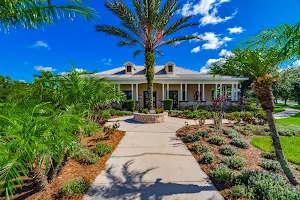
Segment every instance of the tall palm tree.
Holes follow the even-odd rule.
[[[185,28],[190,27],[197,26],[198,23],[190,22],[191,16],[177,18],[179,19],[174,19],[174,17],[180,8],[179,0],[166,0],[163,4],[163,0],[132,0],[132,3],[134,10],[131,10],[122,0],[118,0],[114,1],[106,1],[105,6],[118,17],[121,21],[122,28],[109,25],[96,25],[96,32],[103,32],[109,35],[117,36],[122,39],[118,43],[119,47],[127,46],[137,48],[133,55],[135,57],[144,51],[145,59],[146,76],[148,84],[148,105],[149,109],[153,109],[153,83],[155,71],[155,53],[163,56],[163,52],[159,48],[165,45],[177,46],[175,45],[179,42],[199,38],[196,36],[192,36],[186,35],[182,36],[170,37],[175,33]]]
[[[263,49],[253,49],[255,50],[247,49],[244,50],[240,49],[234,51],[234,56],[227,58],[225,64],[221,65],[214,65],[212,69],[212,73],[223,75],[236,75],[245,76],[249,77],[252,82],[251,86],[261,105],[263,110],[265,111],[271,134],[274,148],[275,146],[276,155],[280,163],[283,170],[288,178],[292,184],[297,185],[299,183],[289,166],[283,152],[276,126],[273,114],[274,112],[274,99],[272,91],[272,84],[278,80],[278,76],[271,76],[277,67],[283,60],[281,57],[278,57],[278,52],[275,48],[267,49],[261,48]]]
[[[53,24],[62,18],[66,17],[73,21],[76,13],[82,16],[87,20],[92,19],[96,17],[96,13],[95,10],[84,5],[83,4],[82,0],[63,0],[62,5],[52,4],[51,0],[0,0],[0,20],[1,28],[6,32],[11,29],[18,28],[35,29],[40,27],[45,24]]]

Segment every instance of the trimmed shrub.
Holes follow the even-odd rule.
[[[236,177],[235,182],[238,184],[244,184],[247,188],[247,197],[251,199],[259,200],[260,199],[274,200],[281,199],[283,200],[298,199],[300,198],[300,193],[288,183],[286,181],[283,177],[278,174],[271,173],[258,171],[243,171]]]
[[[136,107],[136,101],[134,100],[127,100],[126,103],[127,110],[132,112],[135,111]]]
[[[211,175],[214,180],[219,183],[225,183],[229,184],[233,182],[234,178],[234,174],[227,166],[223,164],[220,164],[212,170],[211,171]]]
[[[237,186],[233,186],[231,189],[231,196],[234,197],[245,197],[247,194],[247,187],[243,185],[235,185]]]
[[[71,180],[62,186],[62,191],[63,193],[68,195],[77,194],[84,194],[88,189],[88,185],[87,181],[85,181],[82,177],[78,177],[72,180]]]
[[[193,143],[192,147],[192,151],[196,152],[198,154],[202,153],[210,151],[209,150],[209,148],[205,145],[202,144],[198,142],[194,143]]]
[[[96,163],[99,159],[99,157],[94,153],[87,148],[88,147],[83,146],[79,146],[79,148],[76,148],[76,149],[73,154],[73,158],[78,162],[82,164],[92,164]]]
[[[204,163],[209,164],[215,161],[216,158],[214,153],[212,152],[205,152],[204,154],[203,161]]]
[[[220,153],[224,155],[230,156],[235,155],[237,154],[237,150],[235,148],[228,146],[224,146],[226,147],[221,147],[219,150]]]
[[[226,144],[227,142],[225,138],[221,136],[213,136],[209,138],[209,142],[212,144],[214,144],[220,146]]]
[[[164,102],[164,109],[167,110],[172,110],[173,106],[173,100],[171,99],[165,99]]]
[[[263,160],[261,166],[265,169],[269,171],[278,172],[281,170],[281,167],[279,162],[278,161],[268,160]]]
[[[247,142],[248,141],[243,140],[239,138],[233,138],[232,140],[232,144],[237,147],[245,149],[247,149],[249,145]]]
[[[222,159],[222,163],[223,163],[229,167],[231,169],[241,169],[245,164],[245,160],[243,158],[235,156],[230,156],[232,157],[227,157]]]
[[[276,160],[276,154],[274,153],[267,152],[263,152],[262,151],[261,156],[266,159]]]
[[[277,124],[277,127],[276,125],[279,135],[284,136],[300,136],[300,126],[292,125],[285,125]]]
[[[94,149],[92,150],[101,157],[111,152],[112,150],[112,146],[103,142],[99,142],[101,143],[98,143]]]

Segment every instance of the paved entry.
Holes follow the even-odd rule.
[[[117,200],[215,200],[223,199],[206,175],[200,168],[197,162],[181,140],[175,136],[175,132],[184,125],[185,121],[189,121],[189,124],[194,124],[194,120],[187,120],[175,118],[169,118],[167,122],[159,124],[142,124],[134,122],[132,117],[124,117],[112,120],[108,123],[119,120],[121,124],[120,129],[127,132],[117,148],[113,153],[111,158],[107,162],[106,170],[100,173],[84,198],[86,200],[106,199]]]

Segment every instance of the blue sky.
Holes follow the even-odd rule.
[[[1,54],[0,65],[0,75],[10,76],[16,80],[22,80],[31,81],[33,75],[40,69],[53,70],[57,73],[61,73],[70,69],[70,62],[75,62],[78,69],[84,69],[90,71],[96,70],[101,71],[116,67],[122,66],[125,62],[130,61],[138,65],[143,65],[143,54],[134,59],[132,54],[134,50],[129,48],[120,48],[116,46],[117,38],[95,32],[95,24],[108,24],[119,25],[119,20],[104,7],[104,0],[99,1],[88,1],[87,4],[96,9],[100,17],[96,22],[87,22],[77,15],[74,22],[65,20],[53,26],[45,26],[43,30],[25,30],[21,29],[13,30],[8,33],[0,32],[0,50]],[[300,5],[300,0],[253,0],[249,1],[243,0],[218,0],[182,1],[183,6],[180,15],[194,14],[194,21],[199,21],[201,26],[187,29],[178,34],[197,34],[202,36],[206,40],[200,41],[185,42],[180,44],[175,48],[171,47],[163,47],[164,57],[158,57],[156,63],[162,65],[170,61],[174,62],[179,66],[198,71],[202,70],[205,71],[211,61],[222,58],[222,56],[235,48],[238,44],[249,36],[257,33],[266,28],[282,23],[294,23],[300,21],[299,11]],[[130,2],[130,0],[125,0],[125,2]]]

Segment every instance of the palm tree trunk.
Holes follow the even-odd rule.
[[[145,58],[146,76],[147,80],[148,98],[148,109],[151,110],[153,109],[153,85],[155,70],[155,57],[154,52],[150,50],[146,50],[145,53]]]
[[[281,143],[280,142],[280,138],[278,133],[277,130],[273,114],[274,113],[270,110],[266,110],[266,113],[267,119],[271,133],[271,135],[274,147],[275,147],[276,155],[281,165],[281,167],[288,178],[292,184],[296,185],[300,184],[299,183],[289,166],[287,161],[285,157],[283,152]]]

